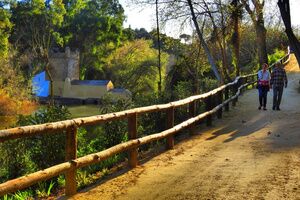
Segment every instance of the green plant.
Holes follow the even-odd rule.
[[[27,190],[23,191],[19,191],[15,193],[12,197],[14,198],[12,199],[21,200],[31,200],[35,199],[33,197],[33,192],[30,190]]]
[[[55,181],[54,183],[52,179],[49,184],[48,186],[47,182],[42,182],[38,183],[38,187],[35,192],[36,193],[38,197],[46,197],[50,195],[51,194],[51,190],[52,190],[55,184]]]
[[[44,137],[39,136],[35,136],[29,139],[23,140],[25,146],[30,155],[31,159],[36,165],[38,169],[43,169],[48,167],[64,161],[65,157],[65,133],[57,133],[55,134],[46,134],[42,136]],[[70,117],[70,113],[66,107],[54,106],[50,106],[48,107],[40,109],[30,116],[19,116],[18,125],[22,126],[27,125],[39,124],[44,123],[58,121],[67,119]],[[43,155],[49,155],[46,157]]]
[[[64,175],[60,175],[59,177],[58,175],[57,182],[59,187],[64,187],[65,185],[65,179]]]
[[[2,144],[1,145],[1,154],[4,155],[0,157],[1,165],[0,164],[1,172],[1,181],[4,182],[9,179],[11,179],[31,173],[38,170],[46,168],[65,161],[65,134],[61,133],[48,135],[44,134],[43,136],[39,135],[33,137],[8,141]],[[49,122],[63,120],[69,118],[70,114],[65,107],[53,106],[55,107],[50,107],[42,108],[30,116],[19,116],[18,125],[29,125]],[[49,188],[45,189],[44,190],[45,195],[49,189],[51,190],[54,186],[54,184],[50,184]]]
[[[51,189],[52,190],[55,184],[55,182],[51,181],[48,188],[47,193],[48,197],[51,193]]]
[[[114,81],[114,84],[125,88],[130,90],[133,96],[140,94],[151,94],[156,91],[158,91],[158,84],[159,78],[158,73],[156,49],[152,48],[152,40],[147,40],[141,39],[125,42],[121,47],[116,49],[111,55],[109,55],[106,61],[106,65],[108,66],[108,71]],[[166,66],[168,61],[168,54],[162,51],[161,56],[161,66],[162,80],[164,83],[164,75],[166,70]]]
[[[193,94],[192,91],[192,83],[189,81],[179,81],[175,87],[174,95],[177,100],[186,98],[192,95]]]
[[[103,176],[107,176],[109,174],[109,170],[107,168],[103,168],[102,170],[102,174]]]
[[[76,176],[77,183],[79,188],[80,188],[89,184],[93,181],[92,180],[88,174],[87,171],[78,170]]]
[[[285,52],[283,50],[275,49],[274,53],[269,55],[268,54],[268,59],[269,65],[271,65],[278,61],[280,59],[285,55]]]

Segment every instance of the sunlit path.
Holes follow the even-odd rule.
[[[257,110],[258,102],[256,89],[245,92],[239,99],[238,106],[225,113],[222,120],[214,120],[212,128],[199,127],[197,135],[190,139],[175,145],[174,150],[167,151],[132,170],[98,185],[92,187],[80,192],[71,199],[155,199],[287,199],[300,199],[300,93],[299,84],[300,76],[299,69],[293,56],[291,61],[287,67],[289,83],[288,88],[284,90],[281,111],[272,111],[272,91],[268,96],[267,111]]]

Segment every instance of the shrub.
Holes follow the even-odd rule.
[[[275,49],[274,53],[270,55],[268,55],[268,61],[270,66],[276,62],[280,59],[285,56],[285,52],[283,50]]]
[[[17,110],[17,105],[16,101],[9,97],[9,96],[5,91],[0,89],[0,115],[14,115],[16,110]]]
[[[10,179],[41,169],[43,169],[56,164],[64,161],[65,153],[65,134],[45,134],[41,137],[40,135],[28,138],[23,138],[6,142],[1,145],[2,159],[3,165],[0,167],[2,171],[6,171],[6,177],[1,177],[1,179],[9,178]],[[37,111],[31,116],[26,116],[20,115],[17,124],[19,126],[38,124],[62,120],[69,118],[70,114],[67,109],[63,107],[54,106],[52,107],[42,108]]]

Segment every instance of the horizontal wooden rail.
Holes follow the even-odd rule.
[[[247,77],[243,76],[241,77],[237,77],[235,81],[219,87],[209,92],[199,95],[192,96],[185,99],[165,104],[156,105],[144,107],[136,108],[128,110],[112,113],[101,115],[93,116],[89,117],[77,118],[70,120],[66,120],[62,121],[43,124],[26,126],[8,129],[0,130],[0,143],[8,140],[13,139],[24,137],[34,136],[38,134],[43,134],[65,130],[71,127],[75,126],[79,127],[89,125],[94,125],[105,122],[119,119],[126,118],[130,115],[135,114],[139,114],[153,112],[162,111],[173,107],[174,108],[186,105],[196,100],[202,100],[223,90],[228,87],[237,83],[240,78]]]
[[[110,148],[100,152],[87,155],[68,162],[62,163],[40,171],[21,177],[16,179],[10,180],[4,183],[0,184],[0,196],[26,188],[38,182],[46,180],[64,173],[69,170],[73,168],[77,169],[86,166],[100,162],[114,155],[140,146],[151,142],[157,140],[165,138],[178,132],[196,122],[206,117],[215,113],[231,101],[239,96],[241,89],[253,83],[246,83],[238,88],[238,92],[233,96],[222,103],[218,105],[211,110],[191,118],[177,125],[172,128],[166,130],[159,133],[152,134],[138,139],[134,139],[114,146]]]
[[[100,162],[116,154],[126,151],[130,152],[130,166],[135,167],[137,163],[137,147],[159,139],[167,138],[169,148],[172,148],[173,140],[173,135],[185,128],[189,127],[198,121],[208,117],[217,112],[224,107],[227,111],[229,107],[229,102],[233,101],[235,103],[243,88],[256,82],[256,80],[246,83],[249,77],[255,78],[258,74],[252,74],[238,77],[234,81],[219,87],[209,92],[199,95],[192,96],[185,99],[165,104],[156,105],[131,109],[114,113],[94,116],[44,124],[14,128],[0,131],[0,143],[12,139],[60,131],[66,131],[67,139],[66,158],[67,162],[56,165],[40,171],[5,182],[0,184],[0,196],[26,188],[34,184],[65,173],[67,178],[66,185],[66,195],[73,195],[76,191],[76,182],[75,177],[76,173],[76,169],[96,163]],[[130,140],[126,142],[119,144],[100,152],[76,158],[76,131],[79,126],[93,125],[114,120],[121,119],[126,117],[128,121],[129,136]],[[167,124],[167,130],[136,139],[136,133],[137,123],[136,118],[138,114],[153,112],[167,111],[168,115]],[[218,105],[211,107],[205,112],[198,115],[192,111],[191,105],[195,105],[195,101],[203,100],[218,95],[218,99],[223,99],[223,91],[225,91],[225,101],[218,101]],[[175,126],[174,125],[174,109],[187,104],[190,106],[191,118]],[[234,89],[234,95],[229,98],[229,90]],[[281,62],[288,59],[287,55],[277,62]]]

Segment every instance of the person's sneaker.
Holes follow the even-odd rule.
[[[280,111],[281,110],[278,106],[276,109],[276,110]]]
[[[261,110],[261,106],[259,106],[258,109]]]
[[[263,110],[267,110],[265,106],[263,109]]]

